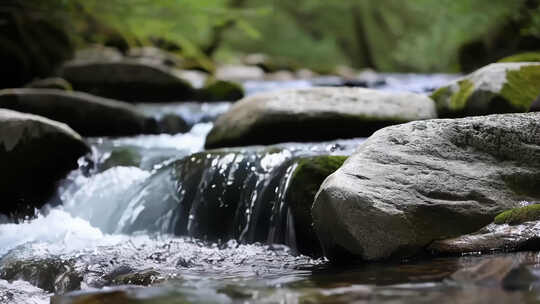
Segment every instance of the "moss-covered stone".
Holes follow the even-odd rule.
[[[297,240],[298,250],[303,253],[316,256],[322,254],[319,243],[314,230],[311,210],[315,196],[325,178],[337,170],[347,158],[346,156],[326,156],[318,156],[303,158],[298,160],[290,182],[287,199],[293,215]]]
[[[507,80],[500,93],[503,97],[517,109],[521,110],[522,112],[526,112],[529,108],[534,100],[536,99],[540,92],[540,66],[536,65],[531,66],[526,66],[522,67],[518,70],[508,71],[506,76]]]
[[[534,204],[528,206],[517,208],[511,209],[501,213],[494,218],[494,223],[499,225],[503,224],[516,225],[531,221],[536,221],[540,220],[540,204]]]
[[[485,67],[450,84],[435,91],[430,97],[435,101],[439,117],[460,117],[504,113],[527,112],[540,92],[540,63],[497,63]]]
[[[517,54],[510,56],[509,56],[499,60],[498,62],[502,63],[511,62],[540,62],[540,52],[527,52],[523,53]]]
[[[128,166],[139,167],[142,159],[141,155],[134,150],[129,148],[120,148],[112,151],[110,155],[103,163],[100,167],[104,170],[117,166]]]
[[[206,101],[235,101],[240,99],[244,97],[244,90],[241,85],[233,82],[220,80],[210,82],[203,88],[199,91],[199,99]]]

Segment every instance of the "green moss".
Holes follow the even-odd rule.
[[[141,162],[141,158],[140,154],[133,150],[128,148],[118,148],[120,149],[113,150],[110,155],[101,166],[101,169],[104,170],[117,166],[131,166],[138,167]]]
[[[499,225],[503,224],[516,225],[531,221],[535,221],[540,220],[540,204],[535,204],[527,206],[518,208],[511,209],[504,212],[496,216],[494,220],[495,224]]]
[[[451,86],[442,87],[435,91],[431,96],[431,97],[435,102],[439,116],[443,117],[451,114],[452,113],[463,111],[466,108],[468,99],[473,94],[474,90],[474,83],[469,80],[465,79],[458,82],[459,90],[457,91],[453,90]]]
[[[458,82],[459,87],[459,91],[453,94],[450,100],[449,106],[450,110],[457,111],[461,110],[465,108],[468,100],[474,91],[474,83],[469,80],[464,79]]]
[[[297,165],[292,175],[291,181],[287,193],[287,200],[295,221],[295,229],[297,237],[298,248],[302,253],[316,256],[321,254],[319,242],[313,229],[311,210],[315,196],[323,181],[340,167],[347,158],[344,156],[329,156],[319,156],[302,158],[297,161]]]
[[[217,80],[219,81],[213,81],[208,84],[202,89],[200,91],[199,95],[202,100],[213,101],[235,101],[240,99],[244,97],[244,91],[241,85],[231,82]]]
[[[540,62],[540,52],[527,52],[525,53],[521,53],[506,57],[498,61],[498,62],[502,63],[517,62]]]
[[[519,111],[526,112],[529,108],[533,101],[537,98],[540,93],[540,65],[522,66],[519,70],[508,71],[506,77],[507,77],[507,81],[500,93],[503,97],[511,103],[511,105]]]

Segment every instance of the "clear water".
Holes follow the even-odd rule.
[[[316,259],[297,254],[292,243],[288,246],[275,244],[272,229],[278,229],[280,224],[270,222],[262,234],[253,230],[256,207],[264,203],[260,198],[275,187],[275,203],[270,210],[280,210],[279,194],[290,173],[290,160],[299,155],[336,154],[349,155],[363,139],[345,140],[323,143],[284,144],[269,152],[260,147],[227,150],[218,156],[205,152],[192,161],[205,164],[193,184],[183,190],[176,174],[188,167],[193,153],[203,151],[204,139],[217,115],[227,110],[229,103],[203,104],[140,105],[142,109],[157,116],[172,112],[182,116],[194,127],[186,134],[141,136],[122,138],[87,138],[93,149],[92,155],[80,161],[81,168],[72,172],[59,187],[57,197],[34,218],[18,225],[0,221],[0,303],[102,303],[169,303],[433,303],[505,303],[509,302],[540,303],[536,277],[524,279],[520,288],[511,292],[498,284],[472,281],[458,282],[449,278],[456,271],[495,257],[491,256],[472,256],[402,261],[343,267],[328,264],[324,259]],[[177,209],[192,194],[192,210],[206,210],[211,202],[222,208],[232,202],[226,200],[230,195],[237,205],[234,210],[243,214],[234,225],[231,233],[213,237],[201,233],[205,218],[195,211],[187,213],[185,218],[179,218]],[[381,89],[427,91],[454,77],[446,75],[388,75]],[[314,84],[306,81],[289,82],[249,82],[245,84],[249,94],[274,89],[309,87]],[[503,254],[521,263],[535,274],[540,265],[540,254],[536,253]],[[117,150],[129,150],[137,159],[137,165],[105,165]],[[247,189],[237,197],[227,191],[233,186]],[[185,226],[183,236],[178,236],[179,223]],[[247,172],[238,178],[233,172]]]

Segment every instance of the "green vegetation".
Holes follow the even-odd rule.
[[[114,46],[124,51],[130,46],[153,44],[195,60],[202,68],[211,70],[215,61],[240,61],[243,55],[251,53],[264,53],[283,62],[327,72],[339,65],[349,65],[357,68],[368,67],[383,71],[450,72],[459,70],[460,49],[468,43],[477,41],[483,46],[500,37],[502,31],[508,36],[525,36],[540,40],[540,10],[536,0],[419,0],[413,1],[391,0],[341,0],[337,1],[303,0],[296,1],[284,0],[106,0],[9,0],[7,5],[37,12],[64,27],[78,47],[94,42]],[[504,29],[509,24],[519,32],[511,33]],[[506,51],[518,51],[513,48]]]
[[[506,62],[540,62],[540,52],[525,52],[527,53],[522,53],[506,57],[498,61],[503,63]]]
[[[507,72],[507,81],[500,94],[515,108],[524,112],[528,110],[532,102],[537,98],[540,93],[540,66],[536,65],[537,66],[525,66],[518,70],[510,71]]]
[[[516,225],[531,221],[535,221],[540,220],[540,204],[535,204],[527,206],[518,208],[511,209],[504,212],[496,216],[494,220],[495,224],[499,225],[503,224]]]

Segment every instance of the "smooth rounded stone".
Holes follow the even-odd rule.
[[[70,83],[68,82],[64,79],[57,77],[49,77],[51,78],[38,79],[33,81],[29,83],[25,86],[26,88],[49,89],[57,89],[67,91],[72,91],[73,89]]]
[[[152,102],[177,101],[188,100],[194,97],[195,89],[185,80],[179,77],[175,74],[175,70],[166,66],[150,64],[134,60],[127,60],[110,62],[104,61],[79,61],[70,62],[65,64],[59,73],[64,78],[72,84],[75,90],[86,92],[101,96],[132,102]]]
[[[184,133],[190,130],[189,124],[181,117],[175,114],[165,114],[158,118],[157,120],[158,132],[160,133],[175,134],[180,133]]]
[[[218,67],[216,71],[215,77],[219,80],[230,81],[235,82],[239,82],[251,80],[263,80],[265,73],[261,68],[256,66],[234,65],[224,65]]]
[[[526,112],[537,97],[540,91],[540,63],[525,62],[527,63],[495,63],[482,68],[450,84],[435,91],[431,96],[436,104],[439,117],[460,117],[504,113],[513,113]]]
[[[0,107],[22,112],[34,114],[65,123],[84,136],[122,136],[149,133],[158,133],[158,127],[154,118],[146,116],[137,110],[133,105],[115,100],[107,99],[80,92],[69,92],[51,89],[8,89],[0,91]]]
[[[490,223],[496,215],[505,210],[518,206],[521,201],[533,201],[539,196],[540,154],[540,113],[506,114],[458,119],[448,119],[421,121],[385,128],[375,133],[345,162],[343,166],[325,180],[318,193],[312,211],[316,230],[328,258],[336,262],[345,261],[349,259],[376,260],[394,257],[406,257],[418,253],[429,244],[435,240],[455,237],[473,232]]]
[[[386,126],[416,120],[436,118],[434,103],[429,97],[412,93],[396,93],[356,88],[309,88],[311,89],[288,90],[264,93],[247,97],[234,104],[228,112],[218,118],[213,128],[206,139],[206,148],[233,146],[241,146],[259,144],[269,144],[292,141],[319,141],[343,138],[365,137],[371,135],[375,131]]]
[[[89,151],[89,149],[80,136],[66,125],[39,116],[21,113],[9,110],[0,109],[0,195],[2,199],[0,205],[0,213],[15,215],[33,214],[33,209],[42,206],[54,190],[56,181],[62,178],[71,170],[77,168],[77,159]]]
[[[20,260],[10,260],[8,257],[7,261],[2,260],[2,264],[0,268],[0,278],[8,281],[23,280],[28,282],[35,286],[48,292],[60,294],[71,291],[80,289],[83,278],[81,273],[75,269],[74,261],[64,260],[56,258],[47,258]]]
[[[107,156],[99,165],[100,171],[104,171],[111,168],[118,166],[125,166],[140,167],[142,161],[142,157],[140,153],[134,149],[126,148],[118,148],[111,151]]]
[[[245,94],[242,86],[236,83],[228,81],[219,80],[215,80],[208,83],[202,88],[200,89],[197,97],[199,100],[210,101],[235,101],[243,98]]]

